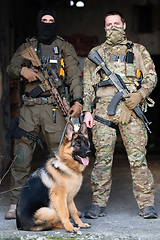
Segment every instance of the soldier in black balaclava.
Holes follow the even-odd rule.
[[[23,79],[25,83],[25,92],[22,98],[23,105],[20,110],[19,117],[19,127],[28,133],[32,134],[33,136],[38,137],[42,131],[47,145],[48,151],[52,154],[57,150],[66,122],[64,116],[61,115],[49,91],[45,91],[33,98],[32,98],[30,94],[33,89],[36,90],[36,87],[40,84],[42,79],[38,73],[37,69],[33,68],[31,62],[21,57],[20,53],[31,45],[34,49],[43,65],[48,68],[48,71],[53,79],[52,73],[57,76],[56,79],[56,85],[62,97],[66,95],[68,100],[72,103],[69,111],[74,110],[70,117],[79,117],[82,109],[82,81],[81,72],[77,55],[72,45],[67,42],[62,38],[56,35],[57,17],[53,9],[47,8],[40,11],[37,18],[38,36],[39,37],[30,39],[19,47],[13,57],[7,69],[8,76],[13,80]],[[9,211],[5,214],[5,219],[12,219],[16,218],[16,206],[19,195],[20,189],[28,177],[33,154],[37,143],[32,139],[23,136],[19,139],[15,139],[14,150],[15,160],[11,170],[11,185],[12,185],[10,194],[11,200],[11,205]]]
[[[42,9],[39,13],[37,17],[37,19],[38,35],[37,40],[42,43],[48,45],[52,44],[52,43],[56,38],[57,19],[57,17],[55,11],[51,9]],[[48,17],[50,20],[49,24],[46,24],[46,21],[44,21],[45,18],[45,20],[47,19],[43,16],[48,16]]]

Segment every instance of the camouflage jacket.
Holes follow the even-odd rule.
[[[127,50],[126,43],[133,43],[125,39],[121,44],[113,46],[109,45],[105,42],[103,44],[92,49],[90,53],[91,53],[97,50],[111,72],[115,73],[120,75],[130,92],[137,92],[136,79],[136,69],[138,69],[142,72],[143,78],[141,82],[141,88],[137,91],[140,92],[144,99],[149,96],[149,95],[155,87],[157,82],[157,76],[154,64],[148,52],[145,47],[139,44],[135,43],[134,44],[131,51],[134,53],[133,65],[132,63],[126,63],[126,61],[121,61],[120,59],[117,61],[111,61],[111,53],[118,56],[119,54],[126,55]],[[99,70],[95,64],[91,62],[88,58],[86,58],[84,68],[84,75],[83,84],[84,94],[83,101],[84,99],[83,111],[91,111],[91,105],[96,96],[95,91],[97,84],[101,81],[109,79],[101,69]],[[104,97],[104,101],[110,101],[115,93],[115,89],[112,91],[106,89],[111,88],[107,86],[97,90],[96,93],[99,93],[99,97]]]
[[[69,81],[70,89],[70,95],[72,95],[73,99],[82,98],[82,80],[81,71],[79,67],[79,63],[77,55],[72,45],[66,41],[62,38],[57,36],[57,37],[52,44],[54,48],[54,46],[58,46],[64,58],[65,67],[64,65],[67,75],[67,81]],[[17,50],[14,55],[10,63],[7,68],[7,73],[11,80],[17,80],[21,79],[21,71],[22,67],[26,66],[27,67],[31,67],[31,62],[21,57],[20,53],[28,47],[32,45],[34,49],[37,47],[38,40],[37,42],[36,38],[31,38],[33,39],[28,39],[26,43],[22,44]],[[37,81],[31,82],[26,81],[25,88],[25,92],[30,92],[30,91],[41,83],[38,79]]]

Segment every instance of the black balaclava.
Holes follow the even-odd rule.
[[[57,19],[57,18],[56,14],[54,10],[50,8],[46,8],[41,10],[40,11],[37,17],[38,36],[37,38],[39,42],[43,43],[44,44],[49,45],[55,40],[56,36]],[[45,23],[41,22],[41,18],[45,15],[50,15],[54,18],[55,22],[53,23]]]

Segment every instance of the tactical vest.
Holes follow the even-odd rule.
[[[48,73],[54,84],[55,88],[59,88],[58,89],[61,94],[61,97],[66,97],[67,100],[70,101],[69,96],[69,83],[67,80],[67,75],[64,67],[65,67],[63,52],[63,47],[65,43],[65,42],[62,38],[57,36],[57,39],[50,45],[45,45],[41,43],[38,43],[36,39],[35,38],[29,39],[27,40],[27,44],[32,45],[40,60],[44,68],[47,68],[48,72]],[[41,84],[41,81],[37,80],[37,81],[31,83],[27,82],[26,85],[26,92],[29,93],[33,90],[40,84]],[[42,94],[43,95],[48,95],[50,94],[48,91]],[[28,66],[26,67],[30,67],[32,66]]]
[[[137,76],[137,69],[139,69],[139,63],[137,63],[137,59],[138,50],[134,47],[133,43],[128,41],[127,44],[117,45],[119,46],[112,46],[114,47],[107,46],[107,49],[105,43],[100,46],[97,50],[102,58],[106,64],[109,70],[114,73],[120,75],[127,87],[129,88],[130,92],[136,92],[141,86],[141,82],[142,74],[141,76]],[[92,76],[93,83],[94,85],[98,83],[100,81],[108,80],[108,76],[106,76],[104,72],[98,70],[100,69],[96,68],[93,73]]]
[[[108,45],[105,43],[101,45],[96,49],[106,64],[109,70],[113,73],[120,75],[124,82],[130,92],[137,92],[137,90],[141,88],[141,82],[146,71],[141,54],[134,44],[129,41],[124,44],[120,45],[120,44],[112,47]],[[115,94],[115,87],[107,87],[102,89],[98,89],[98,86],[97,86],[100,81],[104,81],[109,79],[101,68],[101,66],[99,66],[93,71],[92,76],[92,83],[95,90],[95,96],[98,97],[108,96],[113,97]],[[154,101],[149,97],[147,97],[148,102],[145,100],[142,101],[142,109],[147,112],[147,105],[151,107],[155,106],[154,105]]]
[[[45,69],[45,67],[47,67],[49,75],[50,75],[54,83],[54,86],[57,88],[61,86],[62,86],[64,79],[65,81],[66,74],[64,68],[64,59],[63,54],[61,50],[62,41],[60,41],[57,39],[50,45],[46,45],[38,43],[37,45],[37,49],[35,49],[40,60]]]

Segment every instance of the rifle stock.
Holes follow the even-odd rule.
[[[107,76],[109,76],[109,81],[113,83],[113,85],[117,88],[119,96],[119,102],[122,98],[122,100],[128,100],[123,97],[126,95],[131,92],[127,89],[127,88],[125,84],[120,76],[120,75],[115,74],[110,71],[107,67],[106,65],[97,51],[94,51],[94,52],[88,55],[88,59],[92,61],[92,62],[98,66],[100,65]],[[151,133],[151,131],[148,125],[152,124],[149,122],[144,114],[144,113],[139,105],[137,105],[133,110],[136,114],[142,121],[147,129],[148,129],[149,133]],[[118,103],[116,100],[115,105],[115,109]],[[112,109],[113,111],[113,100],[112,102]],[[114,112],[114,111],[111,112],[115,113]]]
[[[34,67],[37,67],[40,71],[40,75],[42,79],[42,84],[39,84],[39,86],[42,90],[42,92],[48,91],[49,90],[61,114],[66,117],[70,108],[70,107],[64,97],[63,101],[57,89],[55,88],[53,83],[49,75],[47,70],[43,68],[43,67],[37,55],[32,46],[30,46],[20,53],[22,57],[26,59],[31,61]]]
[[[20,53],[22,57],[26,59],[31,61],[33,65],[33,66],[40,67],[41,65],[41,63],[37,55],[32,46],[29,47],[25,49],[25,50]]]

